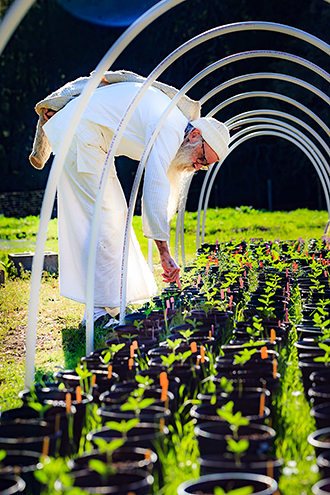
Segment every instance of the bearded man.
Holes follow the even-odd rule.
[[[102,83],[93,93],[78,125],[65,162],[58,186],[59,270],[61,295],[86,304],[86,285],[88,252],[93,211],[101,174],[112,138],[126,109],[143,82],[143,78],[132,73],[121,71],[125,78],[111,79],[113,72],[106,73]],[[157,247],[164,272],[162,277],[166,283],[177,282],[180,287],[179,268],[173,259],[169,250],[170,221],[177,210],[184,184],[193,173],[223,158],[228,151],[229,135],[227,126],[212,118],[199,118],[200,104],[185,96],[167,117],[151,149],[146,165],[142,197],[142,219],[144,236],[153,239]],[[102,208],[100,229],[98,237],[95,272],[94,323],[107,323],[109,308],[118,308],[120,300],[120,272],[127,204],[113,162],[107,182]],[[143,96],[128,123],[117,149],[116,156],[122,155],[140,161],[145,147],[160,117],[178,90],[160,83],[154,83]],[[69,83],[38,104],[36,108],[42,119],[43,140],[49,142],[53,153],[57,153],[66,125],[76,108],[82,88],[75,93]],[[127,303],[150,299],[157,291],[154,278],[142,254],[133,231],[129,249],[127,291]],[[38,160],[38,139],[36,135],[34,150],[30,157],[31,164],[41,169],[46,159]],[[58,106],[49,103],[69,94],[68,100]],[[78,87],[85,78],[79,78]]]

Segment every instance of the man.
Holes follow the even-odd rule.
[[[60,290],[61,295],[86,304],[86,274],[90,233],[95,200],[104,163],[112,138],[125,111],[143,81],[138,77],[108,84],[106,78],[101,86],[94,91],[79,123],[69,150],[58,186],[58,203]],[[180,110],[179,105],[174,108],[166,119],[149,154],[146,166],[142,198],[142,210],[143,230],[145,236],[154,239],[164,272],[162,277],[166,283],[177,282],[180,287],[179,268],[171,256],[169,248],[169,223],[177,209],[184,184],[191,174],[223,158],[228,150],[229,133],[225,125],[212,118],[199,118],[199,112],[196,114],[196,103],[186,97]],[[95,276],[94,322],[107,316],[107,309],[119,307],[121,257],[127,208],[125,198],[117,176],[114,163],[112,163],[102,207],[100,232],[98,237]],[[139,161],[146,144],[160,117],[174,95],[168,96],[166,85],[152,85],[142,98],[130,119],[117,149],[117,156],[124,155]],[[129,250],[127,292],[127,302],[140,302],[154,296],[157,290],[153,276],[143,256],[133,232]],[[47,137],[53,151],[56,155],[67,122],[74,111],[79,100],[79,96],[72,99],[53,115],[52,106],[42,102],[44,124],[42,128]],[[196,119],[189,122],[190,115],[195,115]]]

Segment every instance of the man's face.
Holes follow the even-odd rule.
[[[202,169],[204,170],[208,170],[209,166],[218,160],[218,156],[217,155],[211,147],[205,142],[203,138],[201,138],[201,143],[200,148],[197,148],[196,153],[195,161],[193,163],[194,169],[197,171]]]
[[[200,143],[194,151],[192,158],[193,162],[193,166],[196,171],[203,169],[207,170],[209,166],[218,160],[218,156],[214,151],[206,142],[202,137],[199,129],[194,129],[191,133],[189,139],[190,143]]]

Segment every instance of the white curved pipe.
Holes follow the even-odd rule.
[[[15,0],[12,4],[7,11],[0,24],[0,55],[1,55],[7,44],[12,35],[28,11],[32,6],[36,0]]]
[[[322,175],[318,166],[320,163],[320,161],[313,149],[307,144],[303,145],[298,141],[285,133],[270,131],[263,131],[255,132],[244,136],[235,142],[233,144],[227,154],[227,157],[234,149],[245,141],[251,138],[265,135],[269,135],[281,137],[288,140],[292,142],[303,151],[310,160],[317,172],[323,188],[327,204],[327,208],[330,217],[330,200],[328,191]],[[218,165],[212,177],[206,196],[204,206],[203,230],[202,235],[202,242],[204,242],[205,222],[210,192],[212,186],[215,178],[223,162],[218,164]],[[279,125],[278,128],[282,128]]]

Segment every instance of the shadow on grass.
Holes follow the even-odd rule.
[[[68,327],[62,329],[62,344],[64,355],[64,364],[66,369],[74,369],[80,362],[82,357],[86,356],[86,329],[83,327]],[[107,347],[105,343],[108,337],[109,331],[108,329],[96,328],[94,330],[94,349],[98,349]]]

